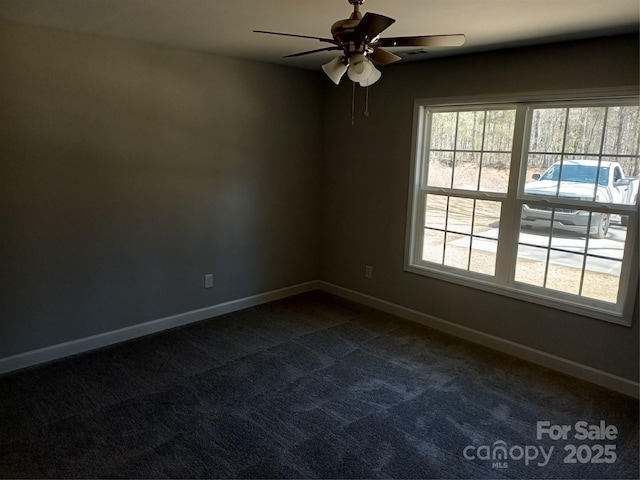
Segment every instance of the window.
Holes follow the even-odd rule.
[[[458,105],[435,105],[417,104],[414,159],[414,185],[409,215],[409,239],[405,269],[623,324],[629,324],[637,282],[637,234],[640,163],[640,110],[637,97]]]

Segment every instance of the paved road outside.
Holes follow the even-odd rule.
[[[599,258],[591,257],[587,263],[587,270],[619,276],[625,245],[626,227],[612,224],[607,237],[603,239],[589,238],[589,242],[587,254],[605,258]],[[556,248],[580,254],[555,252],[549,262],[557,264],[581,269],[583,260],[586,238],[577,234],[556,231],[551,243],[552,248]],[[524,230],[520,231],[518,256],[524,258],[536,261],[545,262],[549,243],[549,229],[539,228],[538,229]],[[472,244],[473,249],[490,252],[496,252],[497,242],[474,237]],[[451,245],[469,248],[469,238],[466,237],[450,242]],[[497,239],[498,228],[483,232],[483,236]]]

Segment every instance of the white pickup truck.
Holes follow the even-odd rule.
[[[534,182],[527,183],[524,188],[525,194],[530,197],[538,197],[542,200],[551,196],[565,199],[593,201],[602,203],[633,204],[637,203],[640,178],[626,178],[620,163],[591,160],[565,160],[562,164],[558,162],[550,166],[542,175],[538,174],[533,175]],[[553,219],[555,228],[586,234],[590,212],[573,207],[569,208],[556,209]],[[552,209],[545,206],[524,204],[521,223],[522,227],[550,226]],[[605,213],[593,212],[589,234],[597,238],[605,238],[609,230],[610,215]],[[627,225],[629,216],[621,216],[622,225]]]

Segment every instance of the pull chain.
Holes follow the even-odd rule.
[[[365,107],[364,116],[367,117],[369,116],[369,108],[368,110],[369,104],[369,86],[366,87]]]
[[[355,117],[355,82],[352,82],[352,95],[351,114],[351,123],[352,127],[354,125]]]

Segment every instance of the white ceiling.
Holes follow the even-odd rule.
[[[0,19],[62,29],[76,32],[143,41],[305,68],[315,68],[335,56],[336,52],[316,54],[284,60],[283,55],[324,47],[328,45],[309,39],[273,36],[253,33],[254,29],[283,32],[331,38],[330,29],[333,22],[348,17],[352,10],[347,0],[0,0]],[[636,32],[640,21],[640,2],[636,0],[367,0],[362,9],[391,17],[397,20],[381,37],[464,33],[468,40],[463,48],[430,51],[423,55],[413,55],[405,59],[417,59],[511,46],[542,43],[615,33]]]

